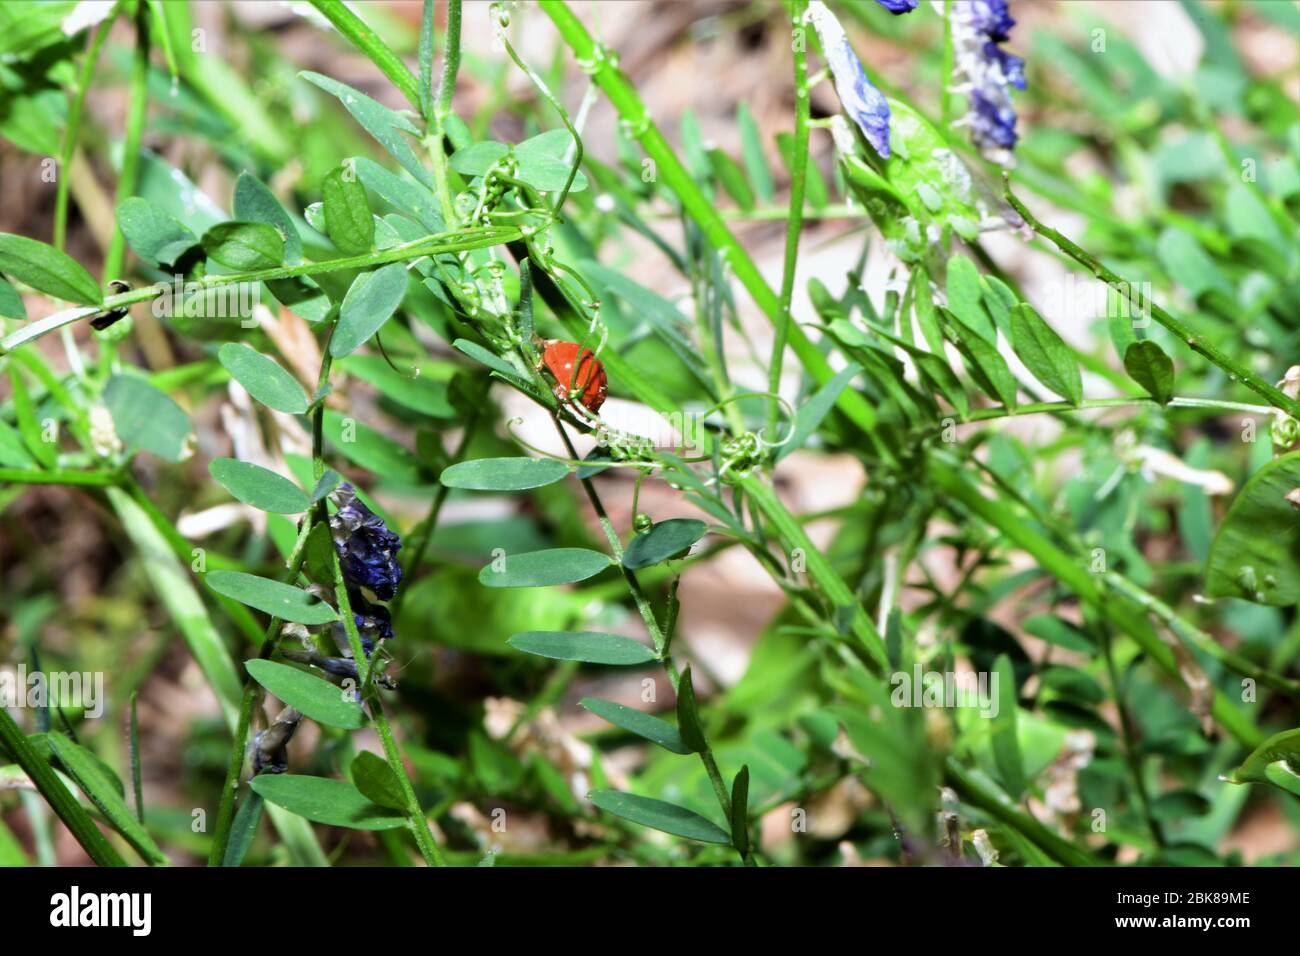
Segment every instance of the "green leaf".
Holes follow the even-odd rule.
[[[545,486],[561,480],[569,474],[569,467],[564,463],[553,459],[541,458],[514,457],[480,459],[456,463],[445,469],[438,478],[445,487],[458,489],[486,491],[522,491]]]
[[[0,317],[17,319],[25,322],[28,318],[25,305],[21,296],[13,286],[1,276],[0,279]]]
[[[189,228],[152,201],[141,197],[130,197],[120,204],[117,211],[118,224],[126,241],[135,252],[150,263],[171,266],[185,253],[199,243],[199,239]]]
[[[365,715],[349,691],[306,671],[284,664],[262,659],[254,659],[246,662],[245,667],[255,681],[285,704],[298,710],[311,719],[325,725],[347,729],[358,729],[365,725]]]
[[[185,451],[187,439],[193,429],[188,416],[170,397],[143,378],[136,375],[114,375],[109,381],[104,392],[104,401],[110,412],[117,435],[128,448],[148,451],[168,461],[179,462]]]
[[[504,555],[482,569],[479,574],[479,580],[484,586],[497,588],[548,586],[580,582],[599,573],[613,564],[611,558],[603,553],[581,548],[558,548],[513,555]]]
[[[1255,783],[1270,783],[1300,797],[1300,727],[1278,733],[1267,739],[1249,755],[1243,763],[1223,779],[1234,784]]]
[[[948,321],[943,330],[963,356],[968,372],[980,388],[990,397],[1000,402],[1010,410],[1016,406],[1017,383],[1007,364],[995,347],[989,344],[983,337],[956,321]],[[950,314],[944,309],[945,316]]]
[[[1003,282],[994,276],[985,275],[981,277],[982,294],[984,306],[992,318],[996,326],[1010,340],[1012,336],[1012,330],[1010,322],[1010,312],[1018,303],[1018,296]]]
[[[330,443],[348,460],[387,479],[410,485],[420,484],[421,478],[419,461],[409,449],[383,434],[351,418],[329,409],[324,412],[324,432]]]
[[[274,268],[284,263],[284,241],[276,229],[263,223],[233,221],[220,223],[209,228],[203,235],[202,244],[207,255],[220,264],[239,271],[256,271]]]
[[[296,484],[275,472],[255,464],[230,458],[218,458],[209,463],[209,473],[238,500],[264,511],[280,514],[298,514],[306,511],[310,504],[308,497]]]
[[[1045,386],[1077,406],[1083,399],[1081,373],[1070,348],[1042,318],[1032,306],[1021,302],[1011,310],[1010,317],[1012,347],[1031,373]]]
[[[708,749],[708,745],[698,713],[698,707],[693,687],[690,665],[687,665],[682,672],[677,688],[677,697],[676,708],[679,732],[685,745],[691,752],[700,753]]]
[[[762,143],[762,137],[752,113],[745,102],[741,101],[737,107],[737,123],[741,139],[742,157],[753,190],[764,203],[772,203],[775,193],[772,174]]]
[[[734,779],[731,791],[731,813],[730,820],[732,843],[742,855],[748,854],[750,847],[748,824],[748,800],[750,776],[748,765],[743,765]]]
[[[639,569],[670,559],[680,557],[707,533],[707,525],[701,520],[676,518],[659,522],[647,533],[635,535],[624,552],[622,564],[629,569]]]
[[[714,148],[706,151],[709,161],[715,175],[725,191],[743,211],[752,210],[755,204],[754,194],[739,164],[722,150]]]
[[[40,292],[66,301],[83,305],[100,305],[104,297],[98,283],[82,265],[64,253],[47,244],[18,235],[0,233],[0,271]]]
[[[1130,344],[1124,354],[1123,361],[1125,369],[1132,378],[1145,389],[1160,404],[1167,404],[1173,394],[1174,378],[1174,368],[1171,360],[1154,340],[1147,339]]]
[[[1289,607],[1300,603],[1300,511],[1286,496],[1300,487],[1300,452],[1291,452],[1267,463],[1254,474],[1234,499],[1213,540],[1206,566],[1206,586],[1209,597],[1233,597],[1277,607]]]
[[[651,649],[628,637],[596,632],[530,631],[512,635],[506,642],[516,650],[555,660],[571,660],[599,664],[622,666],[643,664],[657,659]]]
[[[32,468],[37,464],[28,451],[19,433],[3,421],[0,421],[0,466],[24,468]]]
[[[998,682],[998,711],[992,722],[992,749],[999,778],[1004,790],[1017,801],[1025,786],[1023,762],[1017,735],[1017,686],[1010,658],[1005,654],[1001,654],[996,658],[994,671]]]
[[[385,397],[407,408],[425,415],[441,418],[454,418],[457,414],[448,397],[448,384],[433,377],[417,368],[411,377],[395,371],[381,355],[352,355],[343,363],[343,367],[349,374],[354,375],[373,386]]]
[[[57,464],[58,449],[56,444],[45,440],[46,434],[23,376],[16,366],[10,368],[9,376],[12,388],[12,399],[20,433],[28,451],[46,469],[53,469]]]
[[[358,790],[366,797],[381,806],[399,810],[405,810],[405,797],[399,781],[393,770],[385,761],[369,751],[360,751],[353,760],[348,772]]]
[[[518,177],[540,191],[558,192],[563,189],[572,169],[572,162],[566,159],[566,153],[572,143],[572,137],[567,129],[555,129],[535,136],[515,146],[513,150],[518,168]],[[588,187],[587,179],[580,170],[574,176],[571,192],[581,192]]]
[[[1073,625],[1054,615],[1048,614],[1039,614],[1023,619],[1022,626],[1026,632],[1047,642],[1067,649],[1091,655],[1097,652],[1096,644],[1082,631]]]
[[[776,451],[777,461],[804,446],[833,408],[843,391],[863,369],[857,363],[850,363],[827,382],[808,400],[799,404],[790,437]]]
[[[330,342],[330,353],[336,358],[348,355],[367,341],[387,322],[401,303],[407,289],[407,275],[404,263],[395,262],[357,276],[345,296],[341,306],[340,315]]]
[[[58,732],[50,732],[46,736],[52,751],[68,774],[91,802],[97,807],[107,821],[124,837],[146,862],[152,865],[166,865],[170,862],[134,815],[125,802],[120,784],[95,755]]]
[[[417,137],[421,134],[410,120],[350,86],[316,73],[305,71],[299,74],[311,83],[336,96],[359,124],[373,137],[419,182],[429,188],[434,186],[433,177],[401,133]]]
[[[612,790],[598,790],[590,793],[587,798],[599,808],[635,823],[685,838],[707,843],[728,845],[732,842],[730,836],[713,822],[688,809],[660,800]]]
[[[370,251],[374,244],[375,234],[375,222],[363,185],[355,173],[340,167],[330,172],[323,180],[321,189],[327,234],[336,247],[345,254],[360,254]]]
[[[278,581],[242,572],[221,570],[211,572],[205,576],[205,584],[212,590],[283,620],[308,625],[324,624],[338,619],[335,610],[323,601],[304,590]]]
[[[363,185],[380,196],[398,211],[414,216],[431,234],[446,231],[445,223],[437,210],[433,195],[426,187],[403,178],[365,157],[358,157],[352,160]]]
[[[377,804],[368,799],[351,783],[334,779],[292,774],[261,774],[252,779],[250,786],[267,801],[313,822],[359,830],[386,830],[406,826],[406,817],[398,811]]]
[[[332,469],[326,469],[314,487],[310,497],[312,505],[331,494],[342,482],[341,476]]]
[[[290,216],[269,188],[256,177],[244,170],[237,179],[233,199],[233,211],[236,219],[266,224],[274,228],[284,241],[284,257],[289,264],[301,263],[303,242]]]
[[[129,494],[120,488],[108,488],[106,493],[152,587],[183,636],[191,654],[218,700],[231,730],[236,724],[241,694],[239,677],[229,651],[214,625],[194,584],[188,567],[183,566],[151,518]]]
[[[232,824],[225,854],[221,863],[221,867],[239,867],[257,834],[257,829],[261,819],[264,802],[261,795],[251,790],[240,802]]]
[[[496,163],[511,152],[508,144],[494,141],[482,141],[458,150],[450,157],[450,164],[453,169],[465,176],[482,176]]]
[[[961,255],[954,255],[947,263],[946,291],[949,311],[953,313],[961,323],[977,334],[991,346],[996,346],[997,339],[996,328],[983,306],[979,272],[973,262]]]
[[[238,343],[226,343],[220,348],[218,355],[220,362],[254,399],[271,408],[285,413],[298,415],[306,413],[309,404],[303,390],[293,376],[272,359],[245,345]]]
[[[612,701],[596,698],[583,698],[580,703],[584,708],[618,727],[658,745],[671,752],[684,755],[691,753],[685,744],[677,728],[671,724],[656,717]]]

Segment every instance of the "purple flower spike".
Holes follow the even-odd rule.
[[[960,81],[957,89],[967,94],[971,107],[960,123],[970,127],[972,140],[988,157],[1005,164],[1011,161],[1010,152],[1018,138],[1015,128],[1017,119],[1009,88],[1026,89],[1023,59],[1008,52],[1001,47],[1015,21],[1010,15],[1007,0],[953,0],[951,25],[956,57],[956,72]],[[942,11],[942,4],[936,1],[936,9]]]
[[[813,0],[808,9],[808,16],[820,36],[822,47],[832,73],[836,90],[844,109],[857,124],[867,140],[882,158],[890,157],[889,130],[890,112],[887,100],[872,84],[838,21],[821,0]]]
[[[897,15],[901,15],[916,9],[919,0],[877,0],[878,3],[892,14]]]
[[[368,509],[356,496],[352,487],[345,482],[331,495],[339,510],[330,520],[331,531],[346,582],[352,586],[369,588],[380,600],[392,600],[403,573],[395,556],[401,545],[400,537],[389,529],[381,518]]]

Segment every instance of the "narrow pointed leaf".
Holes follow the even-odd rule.
[[[590,801],[601,809],[632,822],[681,837],[707,843],[726,845],[731,843],[731,837],[713,822],[690,810],[665,801],[612,790],[597,790],[589,794]]]
[[[18,235],[0,232],[0,271],[40,292],[66,301],[83,305],[99,305],[103,300],[103,294],[97,282],[83,266],[66,254],[45,243]]]
[[[209,466],[209,473],[238,500],[264,511],[280,514],[297,514],[306,511],[310,504],[307,495],[289,479],[258,465],[229,458],[213,459]]]
[[[289,372],[272,359],[263,355],[251,347],[238,343],[226,343],[219,351],[218,356],[221,363],[254,399],[273,409],[290,414],[304,414],[308,407],[308,401],[302,388]]]
[[[684,742],[677,728],[668,722],[630,707],[612,701],[596,698],[585,698],[580,701],[581,706],[617,726],[674,753],[686,755],[691,752]]]
[[[395,829],[406,825],[406,816],[399,811],[378,805],[365,797],[351,782],[327,778],[290,774],[260,774],[251,781],[251,787],[267,801],[314,822],[353,829],[370,830]]]
[[[337,620],[337,614],[330,605],[301,589],[273,580],[242,572],[228,571],[213,571],[206,576],[205,582],[211,590],[284,620],[309,625],[318,625]]]
[[[653,650],[628,637],[597,632],[530,631],[513,635],[506,643],[522,652],[557,660],[572,660],[590,663],[620,666],[639,665],[656,659]]]
[[[296,708],[306,716],[320,723],[345,729],[357,729],[365,725],[365,715],[349,691],[309,672],[288,665],[256,658],[245,663],[248,673],[263,687],[286,705]]]
[[[686,747],[692,752],[701,753],[709,748],[698,713],[698,707],[693,687],[689,664],[682,672],[677,689],[677,702],[676,707],[679,732]]]
[[[608,555],[587,549],[577,548],[559,548],[513,555],[506,555],[483,568],[479,574],[479,582],[488,587],[536,587],[575,583],[594,576],[610,566],[613,562]]]
[[[673,558],[684,557],[686,552],[707,533],[707,525],[702,521],[695,519],[668,519],[656,524],[649,532],[635,535],[625,550],[622,563],[628,569],[640,569]]]
[[[567,465],[554,459],[517,457],[481,459],[460,462],[450,466],[441,473],[439,480],[445,487],[468,490],[497,491],[519,491],[542,487],[563,479],[570,472]]]
[[[1011,341],[1016,353],[1039,382],[1077,406],[1083,397],[1081,374],[1071,349],[1028,303],[1020,303],[1010,311]]]
[[[407,272],[404,264],[399,262],[389,264],[357,276],[345,296],[341,306],[339,318],[330,342],[330,352],[336,358],[348,355],[367,341],[387,322],[401,303],[407,288]]]

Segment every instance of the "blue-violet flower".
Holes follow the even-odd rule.
[[[807,16],[817,31],[834,80],[836,91],[845,110],[857,124],[868,141],[882,158],[890,157],[889,132],[890,112],[887,100],[870,82],[860,61],[837,19],[821,0],[814,0],[809,5]]]
[[[401,546],[400,537],[388,528],[382,518],[375,514],[358,499],[351,485],[343,483],[331,495],[339,510],[330,519],[331,530],[345,580],[352,586],[369,588],[380,600],[392,600],[403,573],[395,557]]]
[[[958,123],[970,127],[973,142],[991,159],[1005,163],[1010,161],[1009,151],[1015,144],[1018,137],[1015,129],[1017,118],[1010,94],[1010,86],[1023,90],[1026,85],[1023,59],[1008,52],[998,45],[1007,40],[1015,21],[1010,15],[1007,0],[954,0],[951,9],[951,24],[957,73],[962,79],[955,89],[969,97],[969,112]],[[942,13],[943,3],[935,0],[935,9]]]

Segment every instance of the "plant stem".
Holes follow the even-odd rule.
[[[136,44],[131,73],[131,94],[127,116],[120,174],[118,180],[115,202],[115,209],[135,192],[142,136],[147,106],[147,82],[149,66],[149,9],[145,3],[138,3],[136,19]],[[119,276],[125,255],[125,238],[120,227],[115,224],[105,258],[102,278],[105,283]]]
[[[445,147],[445,123],[451,112],[451,108],[461,57],[461,30],[462,8],[461,0],[450,0],[444,47],[442,68],[436,100],[433,106],[433,122],[428,150],[433,167],[433,174],[444,219],[448,225],[456,225],[459,220],[451,193]]]
[[[1161,325],[1195,351],[1275,406],[1293,417],[1300,417],[1300,403],[1234,360],[1140,292],[1137,285],[1123,279],[1058,231],[1041,223],[1011,191],[1009,177],[1004,172],[1004,197],[1035,231],[1052,242],[1067,255],[1091,271],[1094,276],[1104,282],[1142,315],[1145,308]]]
[[[12,468],[0,468],[0,483],[68,485],[105,487],[118,485],[123,480],[120,471],[95,470],[85,471],[70,470],[40,471]]]
[[[789,204],[781,290],[768,373],[768,390],[771,394],[768,405],[766,429],[769,441],[776,441],[782,368],[792,316],[791,310],[801,230],[808,158],[810,93],[807,76],[806,43],[794,43],[793,48],[795,107],[795,120]],[[795,0],[791,6],[791,15],[796,28],[802,28],[807,0]]]
[[[408,819],[416,844],[427,864],[436,867],[446,866],[445,861],[429,830],[427,819],[420,805],[395,743],[394,738],[380,699],[377,693],[371,700],[371,712],[375,728],[381,740],[386,757],[396,776],[406,802]]]
[[[79,75],[77,89],[70,106],[59,159],[53,239],[54,246],[61,251],[64,249],[69,201],[70,177],[69,172],[76,147],[85,100],[102,48],[116,18],[120,6],[115,8],[108,18],[96,27],[85,54]]]
[[[0,706],[0,742],[28,776],[50,806],[97,865],[119,867],[128,865],[101,832],[74,795],[69,790],[48,763],[34,749],[21,729],[8,714],[4,708]]]
[[[381,251],[244,273],[206,276],[197,282],[184,284],[184,292],[201,291],[241,282],[250,283],[354,269],[365,269],[371,266],[508,243],[523,237],[521,231],[513,227],[482,227],[472,229],[454,230],[429,236]],[[173,286],[167,283],[157,283],[105,298],[100,305],[68,309],[28,324],[0,341],[0,356],[18,347],[74,322],[100,315],[140,302],[157,298]]]
[[[311,0],[312,5],[345,37],[371,60],[416,109],[421,108],[418,83],[405,64],[383,40],[341,0]]]

